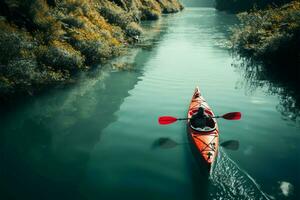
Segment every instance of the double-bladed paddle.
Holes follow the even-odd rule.
[[[171,116],[162,116],[158,118],[158,121],[160,125],[166,125],[171,124],[177,121],[182,120],[187,120],[190,118],[178,118]],[[239,112],[229,112],[231,113],[227,113],[221,116],[213,116],[210,118],[222,118],[228,120],[237,120],[241,119],[241,113]]]

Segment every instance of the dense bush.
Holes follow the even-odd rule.
[[[269,92],[280,95],[280,104],[278,108],[286,118],[294,120],[299,119],[300,113],[300,98],[299,94],[300,66],[300,2],[297,0],[279,7],[274,6],[264,10],[253,9],[252,11],[245,12],[238,14],[241,24],[232,29],[233,33],[231,39],[233,46],[233,52],[240,58],[238,66],[242,68],[247,85],[251,88],[261,87],[268,88]]]
[[[182,9],[183,9],[182,5],[176,0],[157,0],[157,1],[160,5],[162,9],[162,12],[165,13],[172,13],[180,11]]]
[[[266,62],[277,62],[281,61],[288,62],[297,62],[299,67],[300,55],[300,2],[296,1],[278,8],[263,10],[258,10],[248,13],[242,13],[238,15],[242,25],[233,29],[233,33],[232,39],[235,51],[242,55],[251,57],[257,60],[262,60]]]
[[[142,20],[157,19],[164,12],[177,12],[183,8],[177,0],[74,0],[0,0],[0,101],[16,94],[31,94],[42,89],[47,85],[66,82],[73,77],[80,71],[89,69],[89,66],[100,64],[113,57],[119,55],[125,44],[135,41],[132,38],[142,33],[142,28],[137,24]]]
[[[134,22],[129,23],[126,27],[125,30],[125,31],[128,36],[134,36],[141,35],[143,31],[142,30],[138,24]]]
[[[84,65],[84,58],[79,51],[76,51],[72,46],[67,43],[65,43],[58,41],[54,41],[46,47],[40,47],[38,52],[37,53],[39,62],[58,70],[66,70],[75,71],[83,67]]]
[[[129,13],[121,9],[122,8],[116,9],[117,6],[115,5],[113,8],[112,6],[106,7],[100,7],[99,11],[100,11],[101,14],[109,23],[117,25],[123,28],[126,27],[127,24],[133,21],[133,19]]]
[[[100,63],[104,61],[108,58],[113,54],[111,47],[104,41],[94,40],[96,41],[80,41],[76,42],[75,47],[77,49],[79,49],[86,58],[86,64],[89,65]]]
[[[10,79],[13,79],[15,84],[25,83],[29,85],[30,85],[32,81],[33,81],[37,78],[38,74],[36,71],[37,71],[37,64],[35,60],[25,59],[22,59],[18,60],[14,60],[8,63],[8,64],[4,73],[5,73],[6,77]]]
[[[293,1],[291,0],[217,0],[215,1],[216,5],[216,8],[219,10],[223,10],[233,12],[237,12],[249,10],[255,8],[265,8],[268,6],[280,6],[284,4]]]
[[[34,42],[32,37],[26,32],[22,30],[21,31],[17,31],[16,27],[12,26],[9,25],[9,24],[2,20],[0,23],[0,65],[4,65],[8,64],[9,61],[16,59],[33,56],[32,53],[32,49],[33,51],[36,47],[36,42]]]
[[[157,20],[159,18],[160,14],[160,12],[156,10],[152,9],[144,9],[140,10],[142,11],[141,19],[144,20]]]

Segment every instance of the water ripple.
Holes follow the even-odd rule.
[[[237,199],[257,200],[255,199],[263,200],[267,200],[271,199],[263,192],[257,182],[245,171],[240,168],[234,161],[227,156],[225,152],[221,149],[215,169],[212,175],[211,180],[212,186],[210,196],[211,199]]]

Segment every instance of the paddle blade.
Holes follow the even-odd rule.
[[[239,112],[232,112],[230,113],[225,114],[221,117],[228,120],[237,120],[241,119],[241,113]]]
[[[226,149],[233,150],[238,150],[239,148],[239,142],[236,140],[228,140],[230,141],[226,141],[220,144],[220,145]]]
[[[165,125],[173,123],[177,121],[177,118],[170,116],[161,116],[163,117],[159,117],[158,121],[160,125]]]

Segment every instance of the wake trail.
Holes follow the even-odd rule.
[[[216,200],[236,199],[237,200],[241,199],[254,200],[270,200],[267,194],[263,192],[258,184],[246,171],[242,169],[231,159],[229,157],[221,148],[220,150],[217,162],[213,174],[211,175],[211,179],[210,192],[209,199]]]

